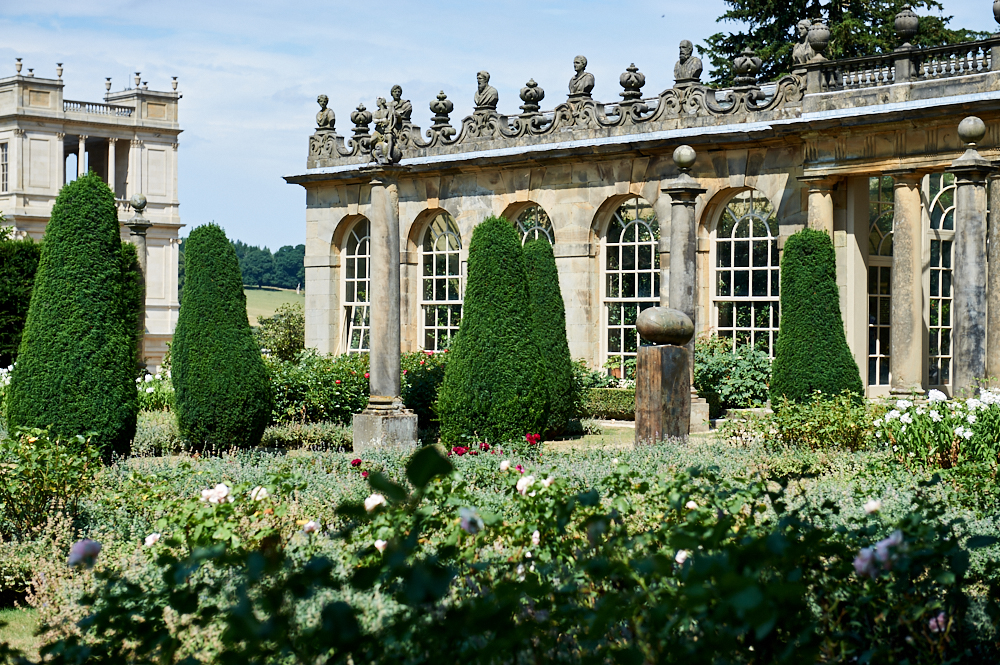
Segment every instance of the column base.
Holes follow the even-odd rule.
[[[383,404],[373,399],[362,413],[354,415],[352,420],[353,440],[353,449],[356,454],[374,450],[393,450],[408,451],[416,448],[418,441],[418,418],[416,414],[406,409],[398,402]]]
[[[926,392],[922,386],[907,387],[891,387],[889,393],[891,396],[899,398],[905,398],[915,396],[919,398],[925,396]]]

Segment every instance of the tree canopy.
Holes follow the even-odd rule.
[[[710,35],[701,51],[711,66],[712,82],[729,86],[732,82],[731,60],[749,46],[762,59],[761,80],[774,80],[790,72],[792,65],[792,47],[797,40],[795,26],[802,19],[824,19],[832,32],[825,56],[831,59],[857,57],[892,51],[900,45],[894,26],[895,15],[908,3],[920,17],[919,32],[910,43],[920,47],[952,44],[984,38],[990,33],[948,27],[953,17],[926,15],[928,11],[941,12],[945,7],[936,0],[845,0],[840,3],[815,0],[725,0],[728,9],[718,22],[737,22],[746,26],[743,31]]]

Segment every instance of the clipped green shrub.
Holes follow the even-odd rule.
[[[522,439],[526,433],[540,431],[547,421],[547,389],[543,379],[539,351],[532,330],[533,323],[521,244],[513,227],[505,218],[489,217],[476,227],[469,247],[468,276],[463,315],[459,332],[450,348],[450,355],[437,405],[443,444],[461,443],[469,437],[496,442]]]
[[[284,361],[292,361],[305,348],[304,317],[304,309],[302,303],[285,303],[280,305],[272,316],[268,317],[261,315],[257,316],[258,326],[253,331],[262,349],[268,354],[276,357]]]
[[[0,368],[6,368],[15,362],[18,348],[27,317],[34,280],[41,253],[41,245],[28,238],[21,240],[14,240],[0,233]]]
[[[26,323],[8,396],[7,417],[11,429],[22,427],[49,428],[53,436],[63,438],[93,433],[92,443],[104,447],[105,457],[127,453],[135,430],[137,406],[133,291],[123,277],[130,268],[122,264],[124,257],[113,193],[97,174],[90,173],[63,187],[55,203],[46,231]]]
[[[223,230],[213,223],[194,229],[187,239],[185,255],[185,297],[180,310],[172,347],[172,377],[178,422],[182,436],[196,449],[257,445],[270,419],[273,401],[265,365],[246,316],[246,302],[236,255]]]
[[[734,354],[732,347],[732,339],[706,335],[696,339],[694,358],[694,385],[701,396],[709,400],[711,418],[718,418],[721,409],[761,407],[768,399],[771,368],[771,362],[767,354],[748,345],[739,346]]]
[[[585,391],[582,408],[583,417],[598,419],[635,420],[635,388],[594,388]]]
[[[773,405],[777,405],[783,397],[793,402],[808,402],[816,390],[828,395],[838,395],[846,390],[859,397],[864,393],[858,368],[847,344],[839,303],[839,293],[836,281],[836,263],[833,245],[828,234],[814,229],[804,229],[788,238],[781,263],[780,325],[772,368],[771,399]]]
[[[141,341],[145,331],[145,323],[143,315],[143,304],[145,293],[142,274],[136,247],[130,243],[124,241],[121,245],[120,265],[122,272],[121,306],[128,338],[130,351],[134,364],[134,376],[138,376],[144,373],[145,367],[145,359],[141,357]]]
[[[558,279],[558,274],[552,247],[546,237],[527,241],[523,246],[523,252],[533,321],[532,328],[539,352],[544,379],[548,392],[549,413],[545,429],[549,435],[558,435],[564,432],[568,422],[577,413],[581,397],[574,380],[574,368],[567,341],[565,307]]]

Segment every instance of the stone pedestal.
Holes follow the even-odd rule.
[[[636,384],[635,445],[651,445],[668,438],[687,437],[692,420],[691,403],[691,355],[685,347],[671,345],[639,346],[637,357]]]
[[[413,412],[402,408],[402,404],[390,401],[384,404],[377,404],[377,398],[373,396],[368,407],[362,413],[353,415],[352,426],[353,430],[354,452],[360,454],[367,451],[388,449],[411,450],[417,446],[418,426],[418,417]]]
[[[698,396],[696,392],[692,391],[690,411],[690,433],[704,433],[710,431],[710,407],[708,399]]]

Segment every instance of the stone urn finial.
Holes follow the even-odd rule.
[[[144,194],[140,193],[136,193],[131,197],[130,201],[130,205],[140,216],[147,204],[147,200]]]
[[[15,68],[17,75],[18,73],[19,75],[22,70],[22,58],[18,57],[14,59],[16,60],[15,64]]]
[[[895,31],[902,43],[901,48],[911,47],[910,40],[917,34],[919,27],[919,18],[912,10],[910,5],[906,4],[903,8],[896,16],[894,22]]]
[[[176,76],[172,76],[171,79],[172,90],[176,92],[178,88],[178,77]]]
[[[818,19],[811,24],[808,30],[807,37],[808,44],[816,54],[811,61],[821,61],[826,60],[824,54],[829,42],[831,33],[827,25],[820,19]]]
[[[625,90],[620,94],[624,102],[633,102],[641,99],[641,89],[645,83],[645,77],[637,68],[633,62],[620,77],[620,84]]]
[[[531,78],[520,91],[520,99],[525,103],[520,107],[524,114],[534,114],[539,112],[540,102],[544,99],[545,91]]]
[[[56,71],[57,75],[57,79],[61,80],[63,72],[63,63],[56,63],[57,65]]]
[[[995,20],[1000,25],[1000,0],[994,0],[993,7],[993,12]]]
[[[110,92],[111,86],[112,85],[111,81],[111,77],[106,77],[105,86],[107,92]]]
[[[369,137],[369,125],[372,120],[372,113],[366,109],[363,103],[359,103],[355,111],[351,113],[350,117],[355,126],[353,127],[354,139],[365,138]]]
[[[141,72],[135,72],[134,80],[134,84],[136,88],[140,88],[141,76]]]
[[[974,148],[985,136],[987,129],[984,121],[975,116],[969,116],[962,120],[958,127],[958,135],[961,140],[970,147]]]
[[[454,130],[450,125],[450,114],[454,108],[454,103],[447,99],[447,95],[442,90],[437,94],[436,99],[429,102],[429,107],[433,114],[431,130],[439,131],[451,129],[450,133],[446,131],[449,135],[454,134]]]
[[[757,82],[757,75],[762,65],[762,61],[748,45],[742,53],[733,59],[734,82],[737,87],[746,86],[754,86]]]

